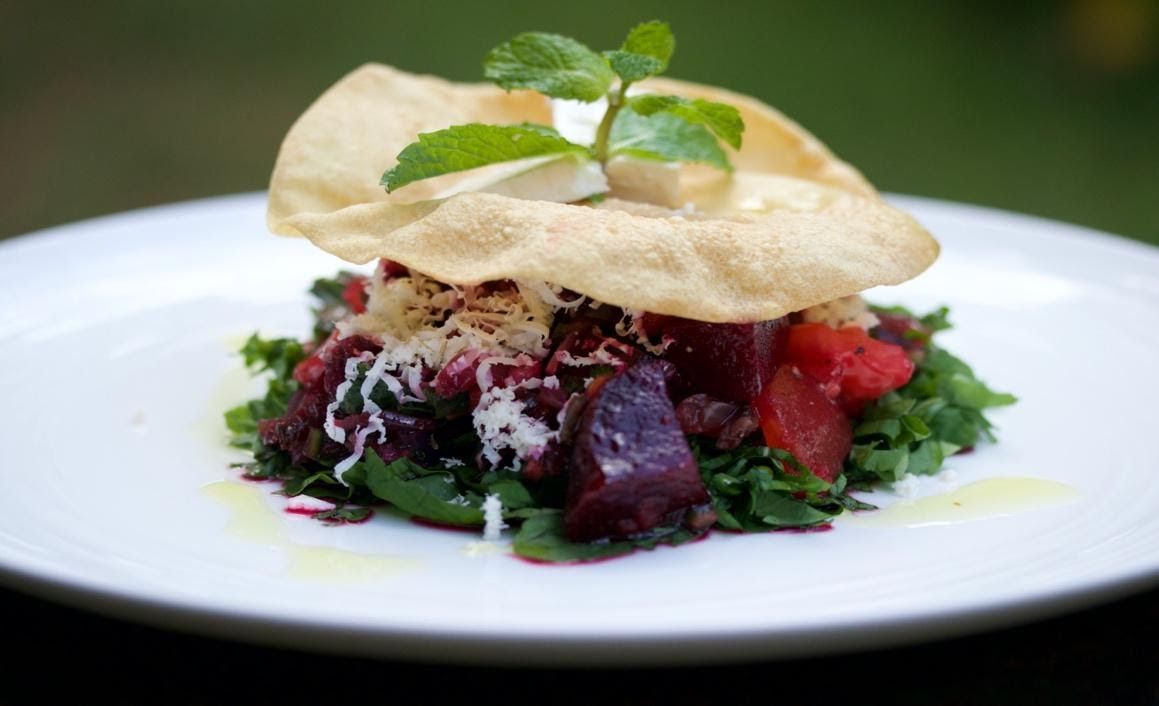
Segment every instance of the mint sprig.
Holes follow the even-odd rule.
[[[552,128],[530,124],[507,126],[496,126],[480,124],[467,124],[419,135],[419,140],[407,146],[398,156],[398,165],[384,174],[381,183],[389,192],[416,181],[444,174],[473,169],[492,164],[546,155],[589,151],[585,147],[572,143],[562,137]]]
[[[699,99],[691,100],[675,96],[646,95],[627,98],[631,84],[665,72],[675,48],[675,39],[667,22],[651,21],[634,26],[618,49],[598,53],[576,40],[553,33],[525,32],[493,49],[484,60],[484,75],[504,89],[532,89],[552,98],[592,102],[605,99],[608,105],[591,146],[570,142],[548,127],[526,124],[516,126],[462,125],[424,134],[398,154],[398,164],[382,176],[381,184],[390,192],[419,180],[508,161],[555,154],[582,153],[603,164],[616,154],[669,162],[700,162],[731,172],[731,165],[718,140],[739,150],[744,126],[739,112],[731,106]]]

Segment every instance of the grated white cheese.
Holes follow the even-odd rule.
[[[323,425],[325,431],[329,438],[339,443],[345,443],[346,435],[345,429],[336,426],[335,414],[340,405],[340,401],[344,398],[353,383],[352,381],[345,381],[336,388],[335,395],[336,399],[327,405],[326,412],[326,416]]]
[[[557,285],[550,285],[543,282],[531,281],[521,283],[521,286],[526,286],[537,294],[540,298],[551,306],[556,309],[565,309],[569,310],[581,306],[586,300],[586,296],[581,295],[574,299],[569,301],[565,301],[558,296],[564,289]]]
[[[491,373],[491,368],[496,365],[505,365],[517,367],[523,367],[533,365],[536,361],[528,355],[520,355],[515,357],[491,356],[482,359],[476,369],[476,383],[480,390],[487,390],[493,387],[493,379]]]
[[[623,337],[633,339],[635,343],[654,355],[662,355],[674,340],[670,338],[663,338],[659,344],[655,344],[651,340],[639,326],[645,312],[624,308],[624,315],[615,327],[616,333]]]
[[[292,512],[322,512],[334,509],[336,504],[326,500],[306,495],[299,495],[288,499],[286,509]]]
[[[568,351],[557,351],[556,358],[564,365],[574,367],[581,367],[595,365],[610,365],[618,367],[624,364],[625,360],[607,349],[607,341],[604,341],[598,348],[587,355],[577,357]]]
[[[482,506],[485,524],[483,531],[483,540],[491,542],[498,541],[501,537],[502,530],[507,528],[502,516],[502,505],[498,495],[490,494],[485,497]]]
[[[917,476],[905,472],[899,479],[892,484],[893,491],[902,498],[914,498],[917,494],[920,481]]]
[[[514,463],[516,471],[521,467],[521,461],[533,457],[558,436],[558,431],[552,431],[544,421],[525,414],[526,404],[515,396],[518,389],[534,389],[542,385],[542,381],[534,379],[509,387],[492,387],[482,394],[473,414],[473,426],[482,443],[482,457],[495,466],[501,461],[501,450],[511,449],[516,457]]]
[[[492,464],[500,463],[504,449],[515,453],[515,466],[541,452],[558,434],[543,421],[526,414],[526,405],[515,396],[518,389],[559,388],[559,378],[531,379],[509,387],[497,387],[491,371],[495,365],[533,366],[548,356],[550,327],[557,311],[579,307],[586,299],[563,300],[561,287],[542,282],[517,281],[513,288],[447,285],[413,271],[407,277],[371,277],[366,311],[338,328],[340,337],[359,334],[376,337],[383,344],[360,387],[364,412],[371,414],[371,423],[354,431],[353,453],[336,466],[338,476],[361,458],[368,436],[377,431],[385,441],[379,406],[369,398],[377,384],[384,383],[399,401],[422,401],[429,386],[423,374],[444,369],[455,358],[470,366],[477,360],[476,381],[482,393],[472,415],[473,424],[482,442],[482,456]],[[348,435],[334,423],[334,416],[352,382],[335,391],[337,399],[327,407],[326,432],[331,438],[344,444]],[[564,353],[568,365],[616,364],[621,360],[605,346],[580,359]],[[356,380],[359,361],[347,366],[347,381]]]
[[[341,474],[348,470],[362,458],[365,448],[365,444],[370,435],[374,433],[379,433],[379,443],[386,443],[386,430],[381,416],[373,415],[369,418],[367,426],[358,428],[355,435],[355,444],[351,454],[336,465],[334,469],[337,480],[344,485],[348,485]]]
[[[344,364],[344,376],[345,380],[336,387],[334,400],[327,405],[325,419],[323,425],[324,430],[329,438],[339,443],[344,443],[346,438],[346,430],[335,425],[335,415],[343,400],[349,391],[358,375],[358,365],[371,359],[373,355],[367,351],[346,360]]]
[[[801,312],[803,321],[811,323],[823,323],[835,329],[851,326],[857,326],[867,330],[876,326],[881,322],[869,308],[868,304],[857,294],[840,298],[805,309]]]
[[[371,286],[366,312],[354,319],[351,326],[340,329],[342,335],[360,333],[379,337],[399,365],[409,365],[420,361],[430,369],[438,370],[464,350],[477,350],[500,356],[512,356],[522,353],[541,359],[548,353],[547,340],[555,310],[580,306],[580,299],[565,303],[550,285],[540,282],[529,283],[517,282],[515,289],[491,290],[485,287],[445,285],[417,273],[385,280],[377,276]]]

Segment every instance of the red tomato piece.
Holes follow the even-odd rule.
[[[362,276],[353,276],[346,285],[342,293],[342,298],[354,314],[363,314],[366,310],[366,303],[368,296],[366,290],[367,278]]]
[[[761,428],[768,446],[788,451],[816,475],[832,483],[840,473],[852,444],[852,430],[847,417],[816,383],[793,366],[786,365],[779,368],[771,381],[754,401]]]
[[[871,338],[863,328],[852,326],[834,329],[822,323],[805,323],[791,326],[788,333],[787,360],[823,386],[827,395],[836,400],[847,413],[856,414],[869,402],[907,383],[913,375],[915,365],[903,347]]]
[[[297,364],[292,374],[293,378],[304,387],[311,388],[320,384],[325,373],[326,365],[320,356],[313,355],[304,359]]]

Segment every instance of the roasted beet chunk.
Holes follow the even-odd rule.
[[[333,399],[335,389],[345,378],[345,367],[347,359],[364,353],[377,354],[382,346],[371,339],[359,335],[340,340],[333,336],[310,357],[302,361],[293,372],[301,387],[290,400],[286,413],[281,417],[260,421],[258,430],[263,444],[288,451],[294,464],[309,460],[337,459],[348,453],[344,446],[329,439],[322,429],[326,416],[326,408]]]
[[[642,325],[652,339],[659,337],[671,340],[663,355],[664,359],[674,363],[678,373],[672,388],[679,398],[700,392],[722,400],[744,404],[751,402],[771,380],[782,355],[788,323],[787,318],[741,324],[714,324],[675,317],[646,314]]]
[[[571,457],[569,484],[564,518],[567,535],[573,541],[590,541],[608,538],[625,538],[644,533],[661,525],[680,522],[687,509],[710,501],[666,390],[666,363],[653,359],[642,359],[596,388],[590,395],[580,420]]]

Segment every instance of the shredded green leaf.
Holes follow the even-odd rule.
[[[293,369],[306,355],[300,342],[288,338],[264,339],[254,333],[245,343],[240,351],[246,366],[255,375],[267,372],[271,374],[266,393],[263,397],[244,403],[225,412],[225,424],[231,434],[230,444],[236,447],[250,450],[257,454],[262,452],[264,448],[257,436],[257,424],[259,420],[279,417],[284,414],[290,398],[297,389],[297,383],[292,378]]]
[[[940,471],[946,458],[963,449],[975,446],[981,439],[994,440],[993,427],[984,414],[984,410],[1014,404],[1018,399],[1014,395],[994,391],[976,377],[972,369],[957,357],[930,342],[926,347],[912,378],[905,386],[878,399],[867,408],[854,428],[854,444],[844,470],[851,481],[859,483],[875,480],[894,482],[906,474],[930,475]],[[949,328],[948,310],[944,307],[918,319],[928,330],[937,331]],[[914,316],[904,308],[879,311],[909,316]]]
[[[866,509],[871,507],[844,495],[844,480],[831,484],[815,475],[788,452],[763,446],[745,445],[732,450],[718,450],[705,440],[689,437],[699,464],[702,478],[711,495],[718,525],[726,529],[748,532],[759,532],[777,529],[810,527],[825,523],[846,509]]]

